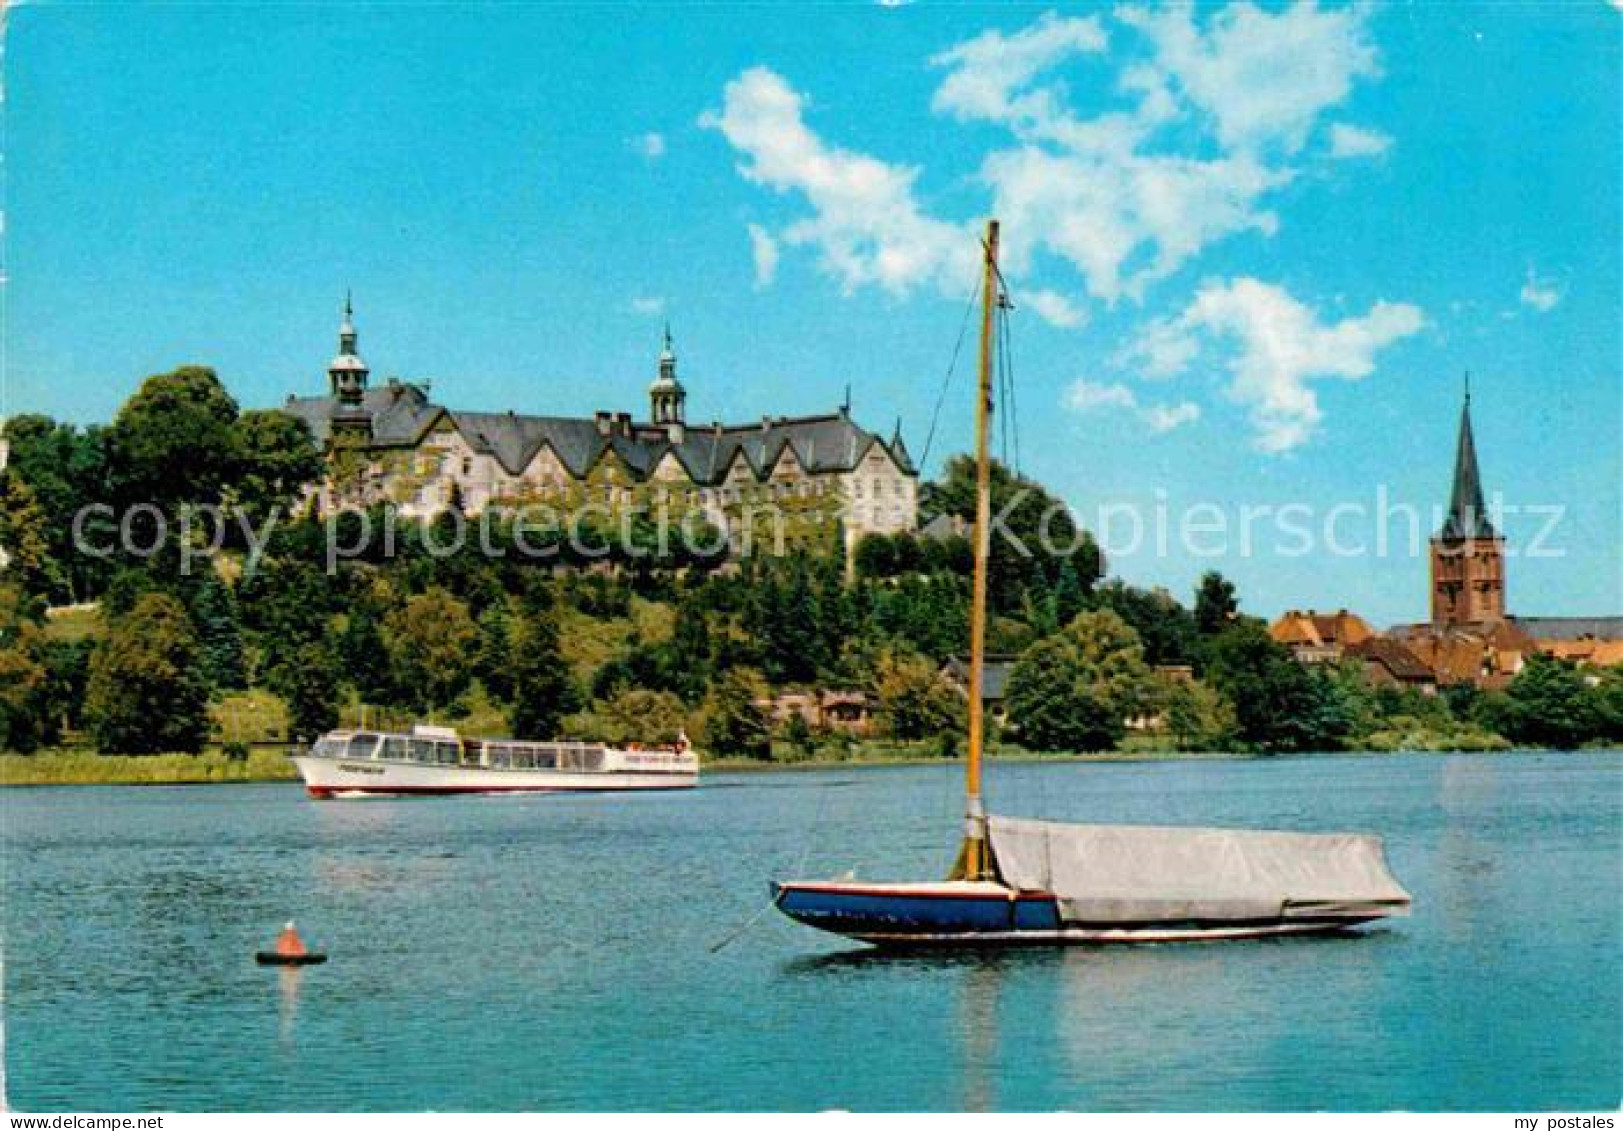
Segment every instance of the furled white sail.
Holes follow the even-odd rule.
[[[1410,896],[1388,871],[1378,836],[1120,825],[1089,825],[994,817],[989,822],[993,852],[1001,879],[1016,890],[1054,893],[1063,920],[1074,923],[1125,923],[1175,920],[1233,922],[1273,919],[1345,918],[1352,921],[1409,913]]]

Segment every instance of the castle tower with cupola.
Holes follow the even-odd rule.
[[[667,430],[674,442],[680,442],[685,428],[685,390],[677,377],[676,357],[668,324],[665,330],[663,348],[659,358],[657,375],[649,388],[651,422]]]
[[[333,402],[331,424],[334,438],[369,439],[371,435],[371,417],[363,403],[368,384],[369,369],[357,351],[357,339],[350,296],[346,294],[343,316],[339,332],[339,351],[327,367]]]

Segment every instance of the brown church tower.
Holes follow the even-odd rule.
[[[1470,418],[1470,395],[1468,384],[1462,410],[1449,512],[1438,534],[1431,540],[1431,624],[1437,629],[1463,625],[1485,625],[1504,620],[1505,613],[1504,586],[1504,541],[1490,523],[1484,502]]]

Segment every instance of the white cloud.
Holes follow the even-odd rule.
[[[974,274],[978,255],[972,230],[935,219],[922,210],[913,192],[918,170],[826,144],[803,120],[803,98],[780,76],[766,67],[753,67],[725,85],[722,110],[705,112],[699,124],[719,131],[744,158],[738,169],[745,178],[781,193],[800,193],[811,207],[813,214],[790,225],[779,234],[789,246],[816,247],[822,266],[850,292],[871,284],[897,295],[905,295],[921,284],[934,283],[956,295]]]
[[[649,132],[629,139],[626,144],[650,161],[661,159],[667,152],[667,143],[663,135],[657,132]]]
[[[1158,405],[1149,407],[1145,413],[1145,419],[1152,431],[1159,433],[1166,433],[1198,420],[1201,414],[1199,406],[1192,402],[1184,401],[1174,405]]]
[[[768,286],[774,281],[780,256],[780,251],[777,241],[762,225],[751,223],[746,227],[750,236],[755,272],[755,284],[758,289]]]
[[[1060,86],[1040,87],[1019,94],[1037,75],[1074,54],[1104,52],[1109,42],[1097,17],[1061,19],[1050,11],[1028,28],[1008,36],[992,29],[931,58],[932,65],[951,68],[933,98],[932,109],[964,119],[1003,122],[1031,132],[1047,132],[1056,121],[1070,118],[1063,108],[1064,90]]]
[[[1392,143],[1391,137],[1376,130],[1366,129],[1338,122],[1330,127],[1330,156],[1339,159],[1348,159],[1380,156],[1386,152]]]
[[[1278,287],[1247,277],[1229,281],[1206,283],[1182,314],[1151,324],[1145,344],[1136,352],[1152,370],[1159,363],[1168,375],[1188,368],[1203,349],[1217,342],[1230,347],[1227,366],[1231,379],[1227,392],[1232,399],[1246,407],[1255,430],[1256,447],[1273,454],[1299,448],[1314,434],[1323,416],[1310,381],[1324,378],[1361,379],[1374,371],[1376,353],[1424,326],[1424,314],[1414,305],[1379,301],[1364,315],[1326,325],[1315,311]]]
[[[1530,266],[1525,281],[1519,293],[1520,302],[1542,313],[1550,311],[1561,301],[1563,294],[1553,279],[1540,279]]]
[[[930,62],[948,69],[931,105],[960,120],[992,122],[1008,128],[1019,144],[987,155],[980,174],[994,192],[994,211],[1008,219],[1010,269],[1025,271],[1039,252],[1055,253],[1078,270],[1091,294],[1108,302],[1141,298],[1147,286],[1174,273],[1213,243],[1244,231],[1273,235],[1279,218],[1262,204],[1266,195],[1290,182],[1296,174],[1277,159],[1299,150],[1323,112],[1345,100],[1356,78],[1377,74],[1374,51],[1366,40],[1362,7],[1323,13],[1307,2],[1273,15],[1241,2],[1198,24],[1188,9],[1121,9],[1116,16],[1150,45],[1151,59],[1122,66],[1115,86],[1128,105],[1082,119],[1070,107],[1066,85],[1052,73],[1081,57],[1098,56],[1109,44],[1097,16],[1060,19],[1051,13],[1010,36],[991,30],[937,55]],[[1372,144],[1380,135],[1346,126],[1348,143]]]
[[[630,308],[633,313],[646,316],[655,316],[663,314],[666,309],[666,298],[659,296],[637,296],[630,301]]]
[[[1153,75],[1177,89],[1213,122],[1217,139],[1228,149],[1253,151],[1275,148],[1291,154],[1301,148],[1322,112],[1345,101],[1357,79],[1379,76],[1376,53],[1366,34],[1367,7],[1361,4],[1324,11],[1310,0],[1271,13],[1242,0],[1215,13],[1204,32],[1195,22],[1191,6],[1170,6],[1153,11],[1137,8],[1123,9],[1120,18],[1146,35],[1154,45]]]
[[[1097,384],[1084,379],[1077,379],[1066,390],[1063,397],[1063,403],[1066,408],[1076,412],[1088,412],[1103,408],[1135,408],[1137,403],[1135,393],[1124,384]]]
[[[1140,406],[1137,396],[1131,388],[1121,383],[1102,384],[1078,378],[1066,390],[1062,398],[1063,406],[1073,412],[1084,414],[1107,410],[1129,411],[1145,424],[1152,433],[1162,434],[1198,420],[1201,414],[1198,405],[1185,401],[1176,404]]]
[[[998,125],[1010,139],[983,156],[978,174],[993,198],[985,210],[1006,220],[1004,271],[1032,291],[1135,301],[1221,240],[1244,233],[1272,236],[1280,225],[1269,199],[1298,176],[1292,162],[1359,81],[1380,74],[1364,4],[1324,11],[1310,0],[1271,13],[1243,0],[1206,17],[1183,5],[1155,11],[1134,7],[1070,18],[1048,13],[1015,32],[988,30],[936,54],[929,62],[943,71],[931,108],[954,120]],[[806,99],[775,72],[758,65],[725,85],[721,108],[702,115],[700,124],[720,132],[737,152],[745,179],[805,201],[811,214],[774,234],[779,248],[809,246],[848,293],[871,284],[899,296],[927,284],[956,295],[975,273],[975,223],[954,223],[931,214],[918,192],[919,169],[831,145],[805,123]],[[1339,121],[1330,128],[1329,148],[1339,156],[1371,156],[1390,141],[1372,130]],[[1090,117],[1076,111],[1067,81],[1069,67],[1115,67],[1089,86]],[[1039,313],[1059,325],[1081,325],[1085,312],[1075,297],[1063,306],[1049,298],[1033,304]],[[1066,264],[1080,281],[1028,277]]]
[[[1205,161],[1191,158],[1058,154],[1036,145],[993,153],[982,168],[983,177],[994,187],[994,212],[1007,219],[1009,268],[1016,273],[1027,271],[1039,250],[1056,254],[1073,264],[1094,296],[1112,302],[1124,296],[1138,299],[1149,283],[1167,277],[1215,240],[1249,228],[1270,235],[1277,229],[1277,216],[1254,205],[1258,195],[1289,178],[1246,157]]]
[[[1086,312],[1066,295],[1053,291],[1040,288],[1022,293],[1021,297],[1036,313],[1051,325],[1062,328],[1073,328],[1085,324],[1087,320]]]

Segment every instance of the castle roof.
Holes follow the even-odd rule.
[[[905,473],[914,474],[910,459],[853,421],[846,412],[800,417],[765,417],[758,423],[735,425],[688,425],[680,431],[605,414],[596,419],[449,410],[431,402],[423,386],[393,381],[365,392],[360,406],[372,419],[371,445],[384,448],[416,446],[441,419],[448,419],[474,451],[493,455],[508,474],[519,475],[543,446],[549,447],[572,476],[583,477],[609,449],[635,474],[647,477],[667,454],[673,454],[696,483],[720,483],[740,457],[757,479],[765,479],[788,451],[807,473],[848,472],[877,444]],[[305,421],[318,444],[329,440],[334,401],[331,396],[290,397],[283,409]]]

